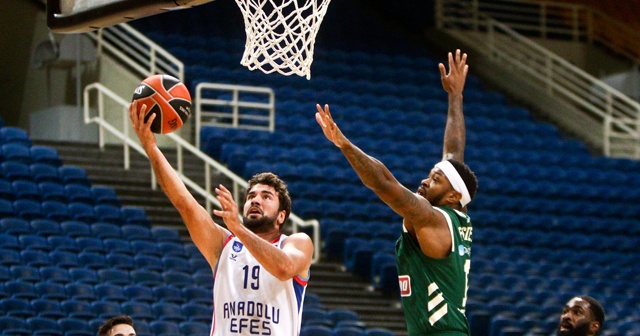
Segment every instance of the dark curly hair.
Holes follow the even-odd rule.
[[[470,196],[472,200],[476,193],[478,186],[478,181],[475,175],[471,170],[468,165],[467,165],[462,162],[452,159],[447,159],[454,167],[461,177],[466,186]]]
[[[131,325],[129,326],[134,327],[133,319],[129,316],[125,315],[118,315],[120,316],[115,316],[108,319],[99,327],[98,334],[100,336],[108,336],[112,328],[117,325],[124,324]]]

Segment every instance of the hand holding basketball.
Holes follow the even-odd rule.
[[[176,78],[168,75],[153,75],[142,81],[139,86],[135,89],[132,100],[134,102],[138,102],[147,106],[147,112],[144,119],[146,123],[153,113],[156,117],[151,124],[151,131],[155,133],[164,134],[173,132],[181,128],[188,118],[191,112],[191,98],[188,90],[185,85]]]

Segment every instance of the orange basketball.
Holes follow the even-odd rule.
[[[155,113],[156,117],[151,126],[151,131],[160,134],[164,134],[173,132],[181,128],[188,118],[191,112],[191,98],[188,90],[184,84],[176,78],[169,75],[164,74],[150,76],[141,82],[134,92],[132,101],[138,101],[139,105],[144,104],[148,107],[145,117],[145,123],[151,114]]]

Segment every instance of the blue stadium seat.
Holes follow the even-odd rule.
[[[91,182],[88,178],[85,169],[80,167],[68,165],[63,165],[58,168],[62,183],[67,184],[77,184],[84,185],[91,188]]]
[[[0,316],[0,329],[4,334],[9,335],[29,335],[31,332],[24,320],[24,319],[16,317],[10,316]]]
[[[333,335],[336,336],[364,336],[365,334],[363,330],[364,329],[352,327],[345,326],[347,327],[337,326],[333,328]]]
[[[181,239],[177,230],[169,228],[159,227],[152,227],[151,230],[152,237],[159,242],[173,242],[180,243]]]
[[[49,257],[50,263],[54,266],[56,266],[67,269],[80,266],[77,257],[77,253],[70,252],[66,251],[53,251],[49,253]]]
[[[100,300],[102,301],[96,301],[91,303],[92,309],[96,316],[96,318],[103,319],[103,320],[109,318],[122,314],[121,307],[119,303],[108,301]]]
[[[356,321],[360,320],[358,314],[354,311],[346,309],[335,309],[328,311],[326,317],[334,322],[334,325],[342,321]]]
[[[135,251],[137,255],[148,255],[153,256],[160,257],[160,255],[165,253],[165,249],[161,251],[158,244],[151,241],[143,240],[132,240],[130,246]]]
[[[23,264],[29,266],[40,267],[49,265],[49,258],[48,253],[40,250],[23,250],[19,253]]]
[[[303,336],[334,336],[332,329],[325,326],[313,325],[309,326],[302,326],[300,335]]]
[[[31,329],[31,335],[36,335],[59,336],[63,336],[63,332],[61,328],[58,324],[56,320],[47,318],[37,317],[30,317],[26,321],[27,326]]]
[[[191,303],[197,304],[212,305],[212,289],[203,289],[205,288],[190,286],[192,287],[187,287],[181,289],[184,295],[186,300]]]
[[[33,177],[33,180],[37,183],[47,182],[51,182],[60,183],[61,181],[60,177],[59,177],[57,168],[53,166],[48,164],[38,163],[32,163],[29,167],[31,173]]]
[[[68,203],[68,199],[67,192],[63,185],[56,182],[42,182],[38,184],[41,195],[42,201],[58,201],[64,203]]]
[[[92,336],[95,334],[89,331],[90,329],[89,325],[84,319],[69,317],[71,318],[63,318],[58,320],[58,323],[64,331],[64,336]]]
[[[18,251],[22,250],[21,249],[21,245],[19,242],[17,237],[13,235],[5,233],[0,233],[0,246],[4,249],[8,249]]]
[[[114,206],[120,208],[121,202],[116,193],[114,189],[109,187],[103,186],[94,186],[91,188],[91,192],[96,203],[97,204],[104,204]]]
[[[130,316],[135,320],[151,321],[155,320],[155,315],[151,309],[151,307],[146,303],[137,302],[129,301],[121,304],[122,312]]]
[[[163,278],[165,283],[173,285],[177,287],[184,288],[193,285],[193,281],[188,273],[172,271],[167,271],[162,274],[162,278]]]
[[[9,269],[13,278],[18,281],[27,282],[34,284],[40,282],[41,280],[39,269],[35,267],[19,265],[13,265]]]
[[[149,228],[145,226],[141,226],[136,224],[126,224],[122,223],[125,224],[121,226],[122,233],[125,238],[129,240],[150,240],[152,236]]]
[[[107,267],[106,257],[102,254],[94,252],[83,251],[78,254],[78,261],[80,266],[91,269],[98,270],[103,269]]]
[[[173,303],[165,302],[157,302],[159,303],[152,304],[151,307],[153,311],[156,315],[156,318],[161,321],[168,321],[176,323],[184,322],[186,319],[182,312],[181,306],[177,304]]]
[[[164,282],[161,273],[153,271],[146,269],[137,269],[130,272],[131,277],[134,283],[140,285],[144,286],[153,287],[164,285]]]
[[[57,320],[58,319],[63,318],[67,315],[63,312],[62,308],[57,300],[45,299],[35,299],[30,302],[31,306],[32,306],[36,315],[40,317],[49,318]]]
[[[23,199],[19,199],[13,202],[13,208],[16,215],[21,218],[28,220],[39,219],[44,218],[44,214],[41,209],[40,202],[31,200]]]
[[[145,209],[129,206],[125,206],[121,208],[121,212],[125,221],[129,224],[145,226],[146,227],[150,227],[150,222],[146,215]]]
[[[188,273],[194,272],[190,265],[187,259],[182,257],[172,256],[167,256],[161,258],[165,270],[170,271],[174,271]]]
[[[0,306],[7,315],[8,316],[17,317],[22,319],[26,319],[35,316],[35,312],[29,301],[36,298],[33,296],[29,297],[23,296],[14,296],[13,297],[0,300]]]
[[[43,279],[47,279],[47,281],[62,284],[66,284],[70,282],[71,278],[67,270],[63,268],[55,266],[45,266],[40,269],[41,276]]]
[[[72,302],[76,301],[91,302],[96,300],[97,298],[94,292],[93,285],[81,283],[71,282],[65,285],[65,290],[68,296],[71,301],[63,303],[63,307],[65,310],[70,309],[79,309],[80,307]],[[67,304],[65,307],[65,303]],[[72,317],[76,315],[70,316]]]
[[[39,299],[42,299],[56,301],[58,302],[67,299],[67,295],[63,285],[59,283],[51,282],[40,282],[35,285],[36,292]]]
[[[124,286],[123,289],[124,294],[132,301],[141,302],[145,302],[149,304],[155,303],[156,299],[152,289],[148,287],[140,285],[134,284],[136,285],[132,285]]]
[[[78,267],[70,268],[69,271],[72,281],[79,283],[86,284],[95,285],[99,283],[99,279],[96,271],[86,268]]]
[[[50,248],[46,239],[38,235],[32,234],[22,234],[18,239],[21,245],[23,250],[33,250],[49,252]]]
[[[144,270],[148,270],[158,272],[164,272],[164,266],[160,258],[154,256],[144,255],[138,255],[133,258],[138,269]]]
[[[187,321],[179,323],[180,330],[184,335],[203,336],[209,335],[211,328],[209,324],[198,322]]]
[[[39,235],[45,237],[56,236],[60,236],[64,234],[60,226],[59,221],[47,219],[37,219],[31,221],[30,225],[33,231],[34,232]],[[45,207],[46,203],[47,202],[43,202],[42,208],[45,213],[48,208],[49,207]],[[63,208],[66,210],[66,207]]]
[[[119,253],[115,252],[109,252],[106,257],[106,260],[108,264],[112,269],[116,269],[125,271],[129,271],[133,270],[137,268],[137,266],[132,256],[128,254]]]
[[[94,236],[103,240],[109,238],[122,238],[122,234],[121,230],[119,226],[111,223],[100,222],[96,222],[91,225],[91,231]]]
[[[18,127],[8,126],[4,126],[0,128],[0,144],[20,144],[26,147],[32,147],[32,142],[27,133],[24,129]]]
[[[76,221],[80,221],[86,223],[92,223],[97,222],[98,218],[95,214],[94,210],[92,206],[85,203],[77,202],[72,202],[68,204],[68,212],[72,219]]]
[[[22,180],[18,180],[11,183],[14,194],[15,199],[18,200],[22,199],[35,201],[40,202],[41,200],[40,191],[38,185],[33,181]]]
[[[210,305],[196,303],[191,301],[181,305],[183,315],[188,317],[189,321],[195,322],[206,323],[211,323],[213,312]]]
[[[34,163],[43,164],[49,165],[54,167],[58,167],[62,165],[62,161],[59,157],[57,150],[51,147],[45,146],[35,145],[30,148],[30,155]]]
[[[91,252],[100,254],[104,254],[108,252],[107,251],[101,239],[90,236],[88,233],[87,236],[80,236],[75,239],[79,248],[81,252]],[[89,226],[85,224],[81,224],[88,228]]]
[[[5,161],[21,162],[28,165],[32,163],[32,160],[30,155],[29,148],[20,144],[12,143],[1,145],[2,156],[3,156]]]
[[[134,255],[136,251],[132,249],[128,239],[118,238],[106,238],[102,240],[105,247],[109,254],[121,254],[130,255],[130,256]]]
[[[162,252],[162,256],[166,257],[170,257],[187,258],[187,255],[184,249],[184,244],[172,241],[165,242],[159,242],[158,247]]]
[[[125,224],[124,220],[121,213],[120,208],[113,205],[105,204],[99,204],[94,206],[94,211],[97,217],[98,217],[98,221],[115,224],[121,226]]]
[[[166,302],[170,303],[183,304],[185,303],[185,299],[182,294],[181,288],[171,285],[166,285],[153,288],[153,292],[155,297],[155,302]]]
[[[153,321],[149,323],[150,330],[157,335],[180,335],[180,330],[177,324],[173,322],[167,321]]]
[[[89,186],[77,183],[67,183],[64,187],[66,192],[69,203],[81,203],[92,206],[97,202]]]
[[[30,169],[28,165],[24,163],[13,161],[6,161],[1,163],[0,164],[4,177],[10,181],[22,180],[26,180],[33,181],[33,176]]]
[[[99,278],[104,279],[114,275],[120,275],[124,277],[115,283],[107,283],[102,281],[94,286],[94,291],[99,298],[103,301],[121,303],[127,301],[128,299],[124,294],[123,287],[116,283],[130,283],[131,279],[126,277],[129,277],[128,273],[123,271],[101,270],[102,274],[98,271]]]

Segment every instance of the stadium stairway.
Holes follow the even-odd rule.
[[[35,140],[34,145],[48,146],[56,149],[61,160],[67,165],[79,167],[86,170],[87,176],[94,186],[104,186],[114,189],[123,206],[134,206],[144,209],[153,227],[167,227],[178,229],[184,242],[191,241],[178,213],[168,199],[160,189],[152,190],[150,184],[150,167],[147,159],[135,153],[131,154],[131,169],[127,171],[123,167],[123,157],[122,146],[108,144],[102,152],[96,144],[56,141]],[[399,336],[406,336],[406,328],[402,311],[397,298],[390,297],[372,289],[371,282],[367,279],[362,279],[344,270],[344,265],[338,262],[322,261],[312,267],[308,291],[310,295],[317,295],[323,308],[327,311],[347,309],[356,312],[359,316],[359,321],[365,324],[367,328],[384,328]],[[197,162],[185,160],[185,171],[197,174],[198,168]],[[175,154],[169,150],[163,150],[170,163],[175,161]],[[213,183],[225,183],[225,179],[221,178]]]
[[[138,207],[144,209],[153,226],[170,227],[178,230],[184,239],[189,240],[186,229],[179,214],[159,187],[156,191],[151,189],[150,177],[151,171],[148,160],[144,157],[135,152],[131,151],[131,169],[125,171],[123,161],[123,150],[121,145],[108,145],[101,152],[97,144],[93,144],[57,141],[36,141],[39,145],[54,147],[65,164],[80,167],[86,170],[87,175],[93,184],[113,188],[124,205]],[[201,176],[202,169],[198,169],[198,163],[185,157],[185,171],[192,176],[198,176],[199,171]],[[175,162],[175,153],[169,150],[162,150],[170,162]]]

